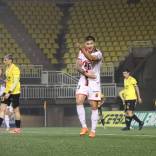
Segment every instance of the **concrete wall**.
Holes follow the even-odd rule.
[[[52,126],[56,127],[67,126],[80,126],[79,121],[77,117],[76,106],[73,104],[52,104],[48,103],[50,104],[47,104],[47,126],[51,127]],[[35,104],[26,104],[21,106],[22,120],[22,126],[25,127],[43,127],[44,125],[44,109],[42,104],[37,104],[33,103]]]

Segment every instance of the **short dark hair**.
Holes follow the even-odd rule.
[[[127,72],[130,73],[130,70],[126,68],[126,69],[123,70],[123,72]]]
[[[13,55],[12,54],[8,54],[4,56],[4,60],[5,58],[13,61]]]
[[[89,37],[88,35],[85,39],[85,41],[90,41],[91,40],[95,42],[95,38],[94,37],[89,35]]]

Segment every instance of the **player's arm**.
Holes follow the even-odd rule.
[[[86,48],[81,48],[81,51],[84,55],[89,61],[94,61],[92,62],[101,60],[101,58],[99,58],[99,57],[95,55],[90,55],[92,54],[88,52],[84,49]]]
[[[138,102],[138,103],[142,103],[142,100],[140,94],[139,87],[138,87],[136,79],[133,78],[132,81],[132,83],[134,87],[136,94]]]
[[[138,85],[135,85],[135,89],[137,96],[139,104],[140,103],[142,103],[142,99],[141,98],[139,89]]]
[[[76,64],[76,68],[79,73],[87,77],[88,78],[94,79],[97,77],[95,75],[83,69],[82,70],[82,65],[81,60],[77,59]]]
[[[119,95],[122,101],[124,101],[124,90],[121,90],[119,93]]]
[[[76,68],[79,73],[83,75],[85,74],[85,70],[83,69],[82,68],[82,64],[80,59],[77,59],[76,64]]]
[[[124,105],[125,103],[124,94],[124,90],[121,90],[119,93],[119,95],[123,103]]]
[[[96,79],[96,75],[92,74],[94,73],[89,72],[85,72],[85,76],[88,78],[92,79]]]

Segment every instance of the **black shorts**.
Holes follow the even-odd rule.
[[[126,100],[125,103],[125,111],[129,110],[134,111],[135,109],[136,104],[136,100]]]
[[[2,100],[1,103],[6,104],[7,104],[9,107],[11,103],[12,105],[12,107],[15,108],[19,106],[19,102],[20,94],[11,94],[7,100],[6,98],[3,102]]]

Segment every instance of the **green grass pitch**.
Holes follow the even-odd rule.
[[[0,156],[156,156],[156,128],[145,128],[141,131],[136,130],[132,130],[128,132],[123,132],[117,128],[105,128],[107,129],[99,128],[97,130],[97,135],[95,139],[90,139],[87,135],[81,138],[79,135],[80,128],[24,128],[22,134],[18,135],[9,134],[4,131],[0,131]]]

